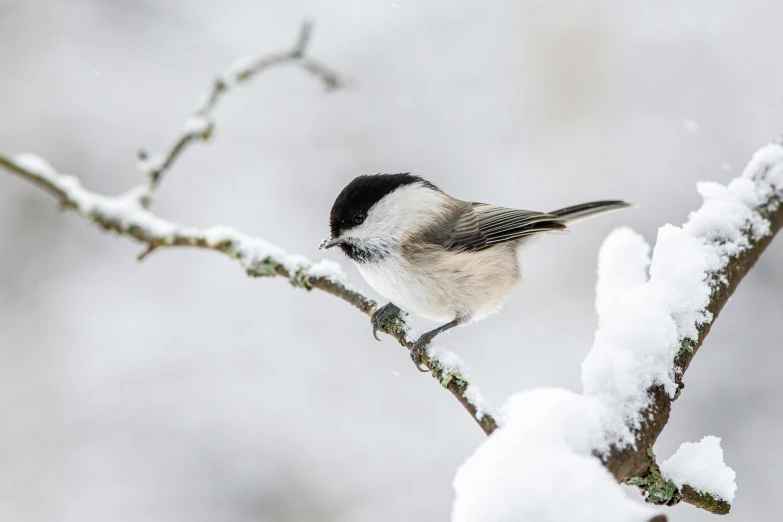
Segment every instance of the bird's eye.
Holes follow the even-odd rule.
[[[364,222],[365,218],[364,214],[358,213],[360,214],[356,214],[353,218],[353,223],[356,225],[360,225]]]

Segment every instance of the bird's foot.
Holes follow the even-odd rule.
[[[427,332],[419,337],[413,344],[410,350],[410,356],[417,369],[422,372],[429,372],[430,370],[428,367],[423,365],[422,356],[425,352],[427,346],[434,337],[433,332]]]
[[[422,367],[422,357],[428,344],[438,335],[443,332],[459,325],[467,321],[466,317],[459,317],[435,329],[423,334],[415,341],[411,347],[411,358],[419,371],[426,372],[431,371],[427,366]]]
[[[373,335],[377,342],[381,340],[376,333],[379,331],[384,331],[383,326],[386,321],[400,312],[400,308],[391,303],[388,303],[381,307],[374,312],[371,317],[371,322],[373,326]]]

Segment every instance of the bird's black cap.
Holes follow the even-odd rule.
[[[354,218],[360,215],[364,218],[371,207],[387,195],[400,187],[416,183],[422,183],[435,190],[439,190],[435,186],[418,176],[407,173],[397,174],[379,174],[358,176],[347,185],[336,198],[330,213],[330,227],[332,236],[336,238],[343,232],[355,226]]]

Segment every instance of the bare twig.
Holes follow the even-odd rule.
[[[164,156],[150,156],[144,149],[138,152],[140,167],[148,177],[149,190],[141,195],[144,206],[150,206],[154,192],[165,174],[188,147],[194,142],[208,140],[214,134],[214,124],[212,114],[220,101],[234,86],[252,79],[261,73],[276,66],[291,64],[296,65],[320,80],[329,91],[343,87],[343,83],[339,76],[328,67],[307,57],[306,53],[311,37],[313,27],[311,23],[303,23],[295,45],[289,51],[261,56],[250,56],[236,60],[234,64],[221,74],[216,77],[208,93],[204,96],[194,112],[184,124],[183,131]]]

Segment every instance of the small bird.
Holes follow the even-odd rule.
[[[547,213],[507,208],[455,199],[421,177],[406,173],[357,176],[336,197],[330,215],[331,234],[319,248],[338,247],[352,260],[367,283],[390,302],[376,311],[371,319],[375,339],[385,321],[402,310],[444,324],[418,337],[411,350],[411,357],[419,370],[429,371],[421,366],[421,357],[426,346],[435,336],[449,329],[482,319],[499,310],[521,278],[518,249],[543,233],[563,231],[574,222],[628,207],[628,203],[617,200],[598,201],[564,208]]]

